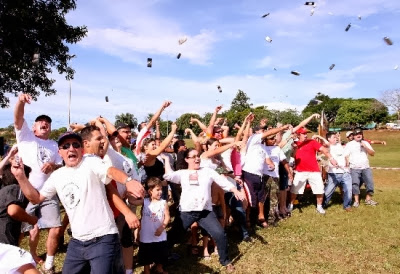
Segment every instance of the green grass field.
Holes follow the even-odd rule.
[[[351,212],[343,211],[338,193],[334,196],[332,206],[328,207],[326,216],[319,216],[315,211],[315,197],[305,194],[298,208],[295,209],[291,218],[282,222],[277,227],[256,230],[253,243],[241,243],[237,241],[237,232],[230,231],[229,251],[238,273],[400,273],[400,233],[398,227],[400,220],[400,170],[374,170],[375,190],[375,200],[379,202],[379,206],[371,207],[363,205]],[[383,140],[387,142],[387,146],[379,145],[372,145],[376,152],[376,157],[370,157],[371,166],[378,167],[400,167],[400,132],[376,131],[367,131],[365,137],[372,140]],[[166,269],[171,273],[212,273],[225,272],[214,255],[210,261],[188,255],[185,243],[175,250],[182,255],[181,259]],[[56,259],[56,270],[61,271],[63,259],[66,253],[58,253]],[[44,232],[41,239],[39,254],[44,254]],[[143,272],[143,267],[135,266],[135,273]],[[23,246],[27,249],[27,238],[23,242]]]

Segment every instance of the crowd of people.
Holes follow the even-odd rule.
[[[365,205],[376,206],[377,202],[373,200],[374,184],[368,158],[375,153],[369,140],[365,140],[360,129],[346,133],[347,143],[342,143],[339,133],[329,132],[324,136],[315,135],[310,138],[306,125],[314,119],[319,119],[319,114],[313,114],[298,125],[284,125],[268,126],[268,119],[261,119],[260,123],[254,124],[254,114],[248,113],[241,125],[235,124],[236,135],[232,136],[224,118],[218,117],[221,106],[217,106],[207,126],[197,119],[191,119],[191,124],[198,124],[203,131],[198,136],[189,128],[184,131],[193,140],[194,148],[187,148],[184,140],[177,135],[177,125],[173,124],[170,132],[162,141],[158,122],[160,114],[172,104],[167,100],[148,122],[139,124],[137,139],[132,139],[132,128],[123,123],[113,124],[104,117],[97,117],[85,125],[74,124],[55,141],[49,139],[52,120],[47,114],[36,117],[32,129],[24,118],[25,105],[31,103],[31,96],[21,93],[15,106],[14,123],[17,142],[4,157],[0,164],[1,183],[0,188],[0,273],[55,273],[54,258],[60,244],[64,244],[64,234],[69,226],[72,234],[63,264],[63,273],[132,273],[134,245],[138,245],[138,263],[144,267],[144,273],[167,273],[166,266],[170,260],[179,260],[178,254],[174,253],[174,247],[188,237],[190,254],[209,259],[212,252],[218,254],[220,263],[229,272],[236,271],[229,257],[227,226],[237,226],[244,242],[252,242],[256,227],[267,228],[291,216],[299,195],[309,186],[316,197],[316,214],[325,214],[335,190],[339,187],[342,195],[344,212],[360,206],[360,187],[364,182],[366,189]],[[48,229],[45,260],[38,255],[37,249],[42,229]],[[29,234],[29,252],[18,246],[25,233]],[[66,211],[61,215],[60,205]],[[203,249],[199,246],[201,234]]]

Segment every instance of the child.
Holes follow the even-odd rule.
[[[144,265],[144,273],[146,274],[150,273],[150,264],[156,263],[156,273],[168,273],[163,270],[163,266],[167,263],[168,256],[167,235],[165,231],[170,219],[168,204],[165,200],[161,199],[162,191],[162,183],[160,179],[155,177],[150,177],[146,184],[149,197],[144,199],[142,209],[142,213],[139,250],[139,263]]]

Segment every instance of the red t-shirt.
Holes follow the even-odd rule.
[[[316,159],[316,154],[319,150],[322,145],[316,141],[314,140],[307,140],[303,142],[297,141],[294,143],[297,145],[297,149],[295,155],[295,170],[301,172],[318,172],[320,171],[317,160]]]

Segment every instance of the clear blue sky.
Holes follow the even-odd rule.
[[[228,108],[238,89],[245,91],[254,105],[266,105],[271,109],[296,108],[300,111],[318,91],[333,97],[350,97],[354,98],[371,97],[378,98],[383,90],[400,87],[400,70],[394,70],[395,65],[400,65],[400,31],[400,0],[351,0],[317,1],[314,14],[310,16],[312,7],[303,5],[305,1],[213,0],[194,1],[172,0],[78,0],[76,10],[69,13],[67,17],[69,23],[75,25],[87,25],[89,35],[76,45],[70,47],[71,53],[76,55],[71,64],[77,72],[72,83],[71,121],[82,123],[101,114],[113,121],[116,114],[127,112],[133,113],[141,122],[148,113],[156,111],[165,99],[171,100],[174,104],[163,114],[162,119],[174,119],[187,112],[203,113],[212,111],[218,103]],[[57,96],[41,97],[26,108],[26,118],[30,124],[38,114],[46,113],[53,117],[54,129],[67,124],[69,84],[62,75],[55,75]],[[16,100],[12,97],[11,108],[0,110],[0,127],[12,124],[12,112]],[[188,41],[180,46],[177,40],[187,35]],[[393,42],[392,46],[386,45],[383,39],[387,35]],[[147,57],[153,58],[153,68],[147,68]],[[298,70],[301,76],[293,76],[291,70]],[[265,41],[266,35],[272,38],[272,44]],[[336,65],[333,71],[328,70],[331,63]],[[353,24],[349,31],[344,30],[349,23]],[[264,13],[271,13],[265,18],[260,18]],[[223,93],[218,92],[217,85],[221,86]],[[180,59],[175,58],[178,53],[183,54]]]

